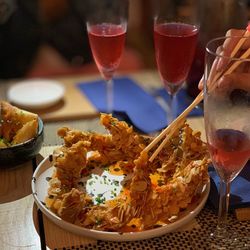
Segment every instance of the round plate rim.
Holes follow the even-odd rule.
[[[52,166],[49,157],[44,158],[37,167],[33,175],[31,184],[32,190],[32,194],[36,203],[38,207],[48,219],[52,220],[56,225],[62,228],[67,231],[74,233],[78,235],[85,236],[99,240],[112,241],[134,241],[148,239],[166,234],[174,231],[180,227],[180,226],[185,225],[195,217],[201,211],[205,204],[207,200],[209,194],[210,188],[210,181],[206,184],[203,192],[201,201],[189,215],[182,218],[168,225],[153,229],[146,230],[141,232],[134,232],[126,233],[112,232],[100,231],[91,229],[87,229],[83,227],[78,226],[63,220],[48,209],[45,206],[39,199],[37,195],[36,185],[36,181],[39,176],[46,170]]]

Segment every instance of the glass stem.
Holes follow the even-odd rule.
[[[217,234],[221,234],[220,233],[224,235],[226,233],[227,229],[227,215],[229,206],[230,188],[230,183],[229,181],[225,182],[221,180],[220,183],[220,198],[219,203],[218,220],[217,229]]]
[[[176,104],[175,106],[176,102],[176,94],[171,94],[168,96],[170,96],[168,104],[167,120],[168,125],[169,124],[174,120],[176,115],[175,108]]]
[[[114,102],[113,98],[114,100],[113,95],[113,82],[112,78],[108,80],[107,81],[107,86],[106,84],[107,90],[107,113],[112,113],[113,109],[113,100]]]

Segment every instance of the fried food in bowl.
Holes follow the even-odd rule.
[[[34,158],[36,154],[40,151],[42,145],[43,139],[43,124],[42,120],[37,116],[39,115],[18,108],[2,100],[0,103],[0,161],[0,167],[3,167],[11,165],[17,165]]]

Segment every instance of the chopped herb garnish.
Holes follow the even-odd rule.
[[[116,186],[119,186],[119,181],[115,180],[113,180],[113,184]]]
[[[112,189],[111,194],[114,196],[116,196],[116,194]]]
[[[96,201],[98,205],[104,203],[105,201],[105,197],[103,197],[103,194],[97,194],[99,195],[95,198],[95,202]]]
[[[94,181],[92,179],[89,183],[90,186],[94,184]]]
[[[101,167],[103,168],[103,169],[107,171],[109,171],[109,166],[107,165],[105,165]]]

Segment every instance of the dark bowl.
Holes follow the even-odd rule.
[[[0,148],[0,168],[2,168],[10,166],[15,166],[21,164],[30,160],[34,158],[39,152],[42,146],[43,141],[44,137],[44,126],[42,121],[39,117],[38,119],[38,123],[39,123],[37,136],[23,143],[15,145],[10,147],[4,148]]]

